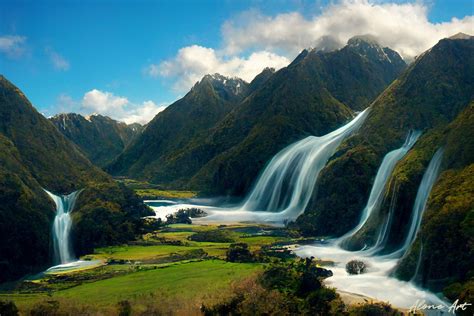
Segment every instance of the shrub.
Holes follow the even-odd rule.
[[[234,243],[230,245],[226,255],[226,260],[230,262],[253,262],[253,257],[248,247],[248,244],[244,243]]]
[[[205,316],[220,315],[298,315],[298,305],[294,300],[275,290],[267,290],[258,283],[254,276],[232,285],[232,296],[229,298],[213,306],[202,305],[201,310]]]
[[[206,231],[198,232],[190,236],[188,239],[193,241],[202,242],[210,242],[229,243],[234,242],[234,240],[231,236],[231,233],[227,231],[223,230],[209,230],[211,231]]]
[[[365,273],[367,268],[366,264],[362,261],[358,260],[350,260],[346,265],[346,271],[350,274],[360,274]]]
[[[5,316],[15,316],[19,315],[17,306],[16,306],[14,302],[10,301],[0,301],[0,315]]]
[[[189,208],[185,209],[181,209],[177,212],[182,211],[184,211],[189,217],[194,218],[204,217],[207,216],[207,213],[201,209],[197,208]]]
[[[203,315],[329,315],[343,315],[347,314],[345,307],[335,290],[324,287],[321,281],[325,276],[330,274],[324,269],[317,267],[311,257],[285,265],[281,264],[274,264],[267,268],[260,276],[247,279],[233,287],[233,295],[228,299],[214,306],[202,306]]]
[[[185,210],[182,209],[177,212],[173,214],[168,214],[166,217],[166,223],[167,225],[172,224],[192,224],[192,221],[189,216],[185,211]]]
[[[130,302],[126,300],[122,300],[124,301],[119,301],[117,305],[118,307],[118,315],[121,316],[130,316],[132,313],[132,308]]]
[[[403,315],[397,310],[392,308],[390,304],[384,303],[383,302],[379,303],[375,303],[371,302],[372,303],[366,303],[361,305],[355,306],[349,309],[349,315],[352,316],[394,316]]]
[[[151,218],[145,218],[143,224],[143,232],[146,233],[154,232],[154,231],[158,230],[163,227],[164,224],[161,218],[155,218],[149,217]]]
[[[31,316],[58,316],[62,314],[59,311],[59,302],[57,301],[49,301],[41,303],[40,303],[34,306],[30,313]]]

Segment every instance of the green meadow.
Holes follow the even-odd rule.
[[[140,239],[125,245],[100,248],[80,259],[87,260],[100,260],[102,264],[92,268],[53,274],[45,274],[34,280],[20,282],[12,289],[0,293],[0,301],[14,301],[22,314],[30,314],[31,309],[37,309],[41,306],[69,313],[82,313],[117,314],[119,302],[126,301],[133,305],[134,313],[163,313],[180,311],[184,314],[199,314],[199,309],[202,304],[214,303],[230,295],[231,284],[237,283],[262,271],[266,264],[261,262],[247,263],[226,262],[226,253],[231,242],[197,241],[190,240],[192,235],[207,232],[214,233],[218,231],[235,242],[246,242],[252,252],[258,252],[261,247],[289,241],[288,237],[268,235],[263,236],[259,233],[249,233],[245,231],[246,226],[238,225],[223,227],[177,224],[168,226],[158,231],[144,235]],[[263,231],[262,227],[251,227],[251,230]]]

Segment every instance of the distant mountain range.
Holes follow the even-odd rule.
[[[136,123],[128,125],[105,116],[95,114],[85,117],[79,114],[71,113],[64,113],[53,116],[49,119],[57,128],[60,132],[79,147],[89,160],[98,166],[103,167],[109,163],[124,150],[127,145],[138,135],[140,134],[143,128],[140,124]]]
[[[307,135],[322,135],[334,129],[351,118],[354,112],[364,108],[403,71],[406,65],[398,54],[388,48],[383,48],[365,37],[352,38],[344,48],[331,52],[319,52],[315,50],[305,50],[288,66],[276,72],[266,69],[249,84],[241,80],[228,78],[218,75],[206,76],[184,97],[171,105],[151,121],[143,132],[107,169],[111,174],[139,178],[162,184],[195,189],[206,193],[240,195],[247,191],[262,168],[273,155],[287,145]]]

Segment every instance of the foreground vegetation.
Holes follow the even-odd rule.
[[[132,315],[179,314],[193,315],[242,314],[284,314],[288,312],[325,315],[338,313],[353,314],[355,309],[345,306],[335,291],[324,286],[321,281],[331,272],[318,266],[311,260],[299,261],[283,246],[294,241],[284,230],[261,226],[234,225],[230,226],[201,226],[185,224],[173,224],[144,234],[137,240],[118,246],[96,248],[92,253],[82,257],[83,260],[99,260],[99,264],[90,268],[60,273],[45,273],[27,281],[19,282],[0,292],[0,314],[6,315],[16,307],[21,315]],[[380,315],[393,315],[388,313]]]

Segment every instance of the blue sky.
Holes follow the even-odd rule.
[[[180,97],[206,72],[219,72],[230,76],[235,75],[249,80],[265,66],[283,67],[304,47],[321,45],[323,36],[334,36],[343,44],[354,32],[375,34],[386,45],[396,49],[408,60],[433,45],[439,39],[457,31],[473,32],[473,0],[429,1],[368,1],[364,0],[332,1],[277,0],[271,1],[124,1],[18,1],[2,0],[0,4],[0,72],[21,89],[38,109],[47,116],[60,112],[102,113],[129,122],[136,121],[145,122],[166,105]],[[356,20],[356,27],[350,25],[349,20]]]

